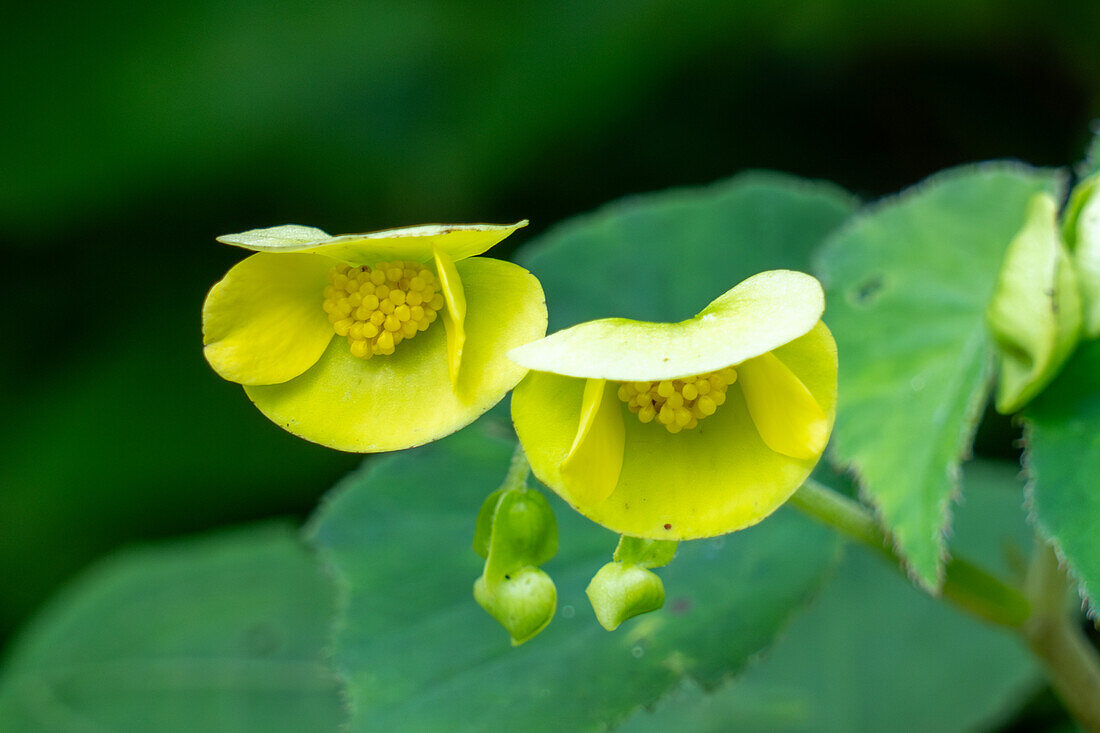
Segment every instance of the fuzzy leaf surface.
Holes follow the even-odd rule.
[[[1088,603],[1091,613],[1095,615],[1100,594],[1100,492],[1097,479],[1100,474],[1100,341],[1083,341],[1057,380],[1025,410],[1026,461],[1030,478],[1028,489],[1032,519],[1065,560],[1079,583],[1079,590]]]
[[[55,599],[16,643],[0,679],[0,730],[33,733],[242,731],[336,731],[344,716],[337,680],[325,663],[323,651],[334,606],[334,590],[288,526],[257,527],[121,553],[90,570]]]
[[[827,241],[818,264],[827,292],[826,322],[834,332],[840,356],[838,412],[833,436],[836,459],[856,473],[865,494],[876,507],[918,582],[933,590],[941,585],[952,498],[958,493],[960,462],[969,453],[976,424],[990,392],[994,348],[986,327],[986,312],[1008,246],[1024,222],[1027,203],[1036,192],[1057,190],[1054,173],[1017,165],[993,164],[949,170],[897,196],[869,207]]]
[[[901,730],[926,733],[997,729],[1041,682],[1041,672],[1014,638],[934,601],[860,547],[848,547],[839,570],[810,609],[798,618],[770,651],[736,678],[711,694],[686,684],[651,711],[641,711],[621,728],[622,733],[722,733],[730,731],[841,733],[858,730]],[[967,467],[964,503],[959,507],[952,546],[1006,578],[1013,572],[1006,561],[1005,548],[1022,553],[1030,548],[1030,531],[1024,519],[1021,482],[1015,464],[976,461]]]
[[[585,520],[552,496],[563,540],[558,555],[543,566],[558,588],[558,611],[552,623],[537,637],[514,649],[504,631],[474,603],[471,588],[483,562],[469,547],[478,505],[506,473],[514,444],[487,435],[477,426],[429,446],[376,459],[338,486],[313,522],[313,542],[343,587],[342,612],[333,644],[335,665],[347,687],[354,731],[377,730],[527,731],[596,730],[652,702],[687,678],[708,689],[718,684],[766,646],[820,584],[836,558],[837,541],[828,531],[784,510],[766,523],[721,539],[682,543],[676,561],[660,571],[668,593],[664,609],[626,622],[613,634],[598,625],[583,591],[594,573],[610,559],[619,537]]]

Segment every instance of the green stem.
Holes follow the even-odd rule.
[[[965,559],[955,556],[947,563],[942,594],[945,599],[970,614],[989,622],[1012,629],[1020,629],[1029,618],[1029,602],[1018,590]],[[809,516],[833,528],[842,534],[867,546],[888,560],[899,571],[904,572],[904,563],[870,512],[857,502],[834,491],[810,479],[790,498],[790,503]]]
[[[1053,688],[1072,714],[1086,729],[1100,731],[1100,662],[1094,649],[1071,614],[1067,612],[1066,600],[1070,584],[1065,572],[1060,567],[1054,552],[1046,543],[1037,540],[1027,578],[1027,592],[1032,603],[1033,613],[1021,631],[1027,644],[1044,665]]]
[[[521,444],[517,442],[516,446],[513,453],[508,471],[504,480],[500,487],[502,490],[514,490],[526,488],[531,469]]]
[[[942,594],[946,600],[974,616],[1017,631],[1044,666],[1051,684],[1070,712],[1086,729],[1100,731],[1100,658],[1066,607],[1067,594],[1071,586],[1052,549],[1040,540],[1033,555],[1026,582],[1026,595],[965,559],[956,556],[947,563]],[[867,546],[890,561],[895,568],[904,572],[904,563],[870,512],[858,503],[810,479],[793,495],[790,502],[804,513]]]

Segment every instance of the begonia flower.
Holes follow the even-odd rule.
[[[204,357],[221,377],[240,384],[262,413],[289,432],[314,442],[345,451],[366,452],[397,450],[426,443],[463,428],[502,399],[527,371],[505,357],[508,350],[544,336],[547,320],[543,291],[537,279],[517,264],[478,256],[524,225],[525,221],[510,225],[429,225],[333,237],[316,228],[288,225],[218,237],[219,241],[256,252],[234,266],[210,291],[203,308]]]
[[[726,533],[755,524],[778,508],[808,477],[826,446],[835,416],[837,381],[836,345],[821,319],[825,297],[817,279],[802,273],[780,270],[757,274],[722,295],[694,317],[680,323],[654,323],[615,318],[582,323],[511,351],[508,356],[531,371],[512,393],[513,422],[535,476],[585,516],[623,535],[654,539],[690,539]]]

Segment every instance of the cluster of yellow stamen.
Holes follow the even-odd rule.
[[[728,386],[736,381],[737,373],[732,366],[714,372],[671,380],[632,382],[622,382],[618,390],[618,396],[643,423],[649,423],[655,419],[671,433],[677,433],[683,430],[695,428],[701,420],[715,413],[716,409],[725,402]]]
[[[386,355],[393,354],[397,345],[429,327],[445,303],[435,274],[418,262],[396,261],[357,267],[342,264],[332,268],[328,274],[329,285],[325,288],[323,307],[337,335],[347,338],[352,355],[362,358],[369,358],[376,354]]]

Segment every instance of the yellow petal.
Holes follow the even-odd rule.
[[[795,458],[806,459],[820,455],[828,441],[830,426],[827,416],[799,378],[771,352],[742,363],[737,367],[738,379],[748,410],[763,441],[772,450]]]
[[[275,252],[290,252],[307,251],[323,255],[354,265],[372,265],[378,262],[396,259],[426,262],[433,258],[433,250],[438,249],[457,261],[483,253],[504,239],[517,229],[527,225],[527,219],[510,225],[473,224],[435,224],[384,230],[370,233],[330,236],[318,229],[293,225],[288,225],[254,230],[218,237],[218,241],[256,251]]]
[[[465,295],[461,279],[454,262],[448,254],[437,248],[433,248],[433,257],[442,287],[442,292],[446,305],[442,316],[447,336],[447,348],[449,375],[452,385],[457,386],[462,354],[466,336],[464,328],[467,306]]]
[[[449,380],[446,330],[433,327],[400,344],[393,355],[359,359],[351,354],[345,339],[335,339],[315,367],[296,379],[280,385],[246,388],[248,395],[267,417],[291,432],[306,439],[341,450],[360,452],[396,450],[427,443],[464,427],[497,403],[522,377],[525,371],[505,357],[507,350],[542,336],[546,327],[546,307],[540,284],[529,272],[513,264],[486,258],[473,258],[455,265],[463,283],[468,306],[465,327],[467,336],[457,390]]]
[[[310,254],[280,255],[261,253],[249,257],[235,265],[210,291],[203,306],[203,328],[204,356],[217,373],[225,379],[247,385],[278,384],[299,376],[318,361],[335,334],[322,307],[327,272],[335,263],[327,258]]]
[[[576,377],[636,381],[671,379],[714,371],[766,353],[808,332],[818,321],[824,309],[824,295],[819,282],[809,275],[785,269],[760,273],[744,281],[714,301],[695,317],[679,323],[650,323],[618,318],[587,322],[561,331],[510,353],[511,359],[530,369]]]
[[[622,468],[625,431],[621,405],[615,394],[616,387],[605,380],[587,379],[583,391],[579,425],[573,443],[560,468],[561,475],[570,492],[578,501],[588,504],[600,503],[613,492]]]
[[[574,443],[586,380],[533,371],[515,389],[512,400],[513,421],[536,477],[588,518],[621,534],[654,539],[692,539],[726,533],[755,524],[778,508],[806,479],[821,455],[800,459],[773,451],[761,438],[740,390],[731,386],[725,404],[695,428],[672,434],[656,423],[643,424],[631,415],[624,415],[625,439],[621,472],[614,492],[605,500],[590,504],[563,479],[560,465]],[[835,343],[824,324],[819,323],[806,334],[775,350],[776,355],[809,391],[826,416],[830,430],[835,415],[837,362]]]

